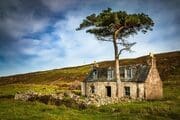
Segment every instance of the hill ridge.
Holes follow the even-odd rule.
[[[43,71],[39,71],[30,73],[14,75],[2,77],[0,77],[0,85],[8,84],[23,83],[28,84],[26,83],[43,84],[52,84],[50,83],[58,84],[58,82],[54,82],[54,81],[65,82],[82,81],[86,76],[91,69],[93,67],[91,67],[93,63],[89,64],[87,64],[78,66],[66,67],[58,69],[55,69]],[[155,54],[155,56],[157,60],[157,67],[161,77],[163,81],[164,79],[164,78],[171,75],[172,74],[180,68],[180,51],[176,51],[172,52],[162,53]],[[136,58],[120,59],[120,65],[124,65],[142,63],[146,63],[147,54],[146,56],[141,56]],[[100,61],[96,63],[98,63],[100,67],[104,67],[111,66],[114,64],[113,60],[109,60],[107,61]]]

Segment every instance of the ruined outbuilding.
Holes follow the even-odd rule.
[[[93,94],[95,94],[102,97],[119,97],[117,98],[128,97],[134,99],[158,99],[162,98],[163,94],[163,85],[156,67],[156,60],[153,54],[150,54],[150,55],[147,60],[147,64],[138,64],[130,65],[120,66],[120,80],[118,83],[115,79],[115,70],[113,66],[109,66],[108,68],[102,68],[95,64],[92,70],[87,77],[82,83],[81,85],[81,89],[82,95],[89,96]]]

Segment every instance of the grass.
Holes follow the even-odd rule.
[[[24,92],[32,91],[38,93],[42,94],[46,94],[61,93],[66,91],[70,91],[76,94],[80,95],[80,90],[69,90],[65,87],[62,87],[54,85],[48,85],[32,84],[7,84],[9,85],[0,86],[0,98],[3,98],[14,97],[15,94],[19,92],[19,93]]]
[[[115,104],[109,105],[105,105],[98,108],[93,106],[91,106],[85,109],[81,110],[77,108],[70,108],[63,105],[59,106],[51,105],[47,105],[42,103],[36,102],[30,102],[16,101],[12,99],[2,98],[0,100],[0,119],[3,120],[37,120],[41,119],[46,120],[84,120],[88,119],[99,120],[145,120],[143,119],[152,120],[172,120],[172,119],[176,120],[180,119],[180,86],[177,85],[178,80],[179,81],[178,77],[173,77],[177,79],[173,79],[170,77],[168,81],[172,81],[170,82],[164,82],[164,99],[155,101],[130,102]],[[20,90],[27,89],[28,87],[27,86],[22,87],[22,85],[18,85],[16,89],[12,89],[13,84],[8,86],[12,86],[10,87],[2,87],[0,88],[1,92],[4,91],[3,95],[7,94],[11,94],[11,95],[15,92],[18,87],[18,91]],[[30,88],[35,89],[39,92],[43,92],[41,88],[46,87],[49,89],[48,92],[54,92],[54,87],[50,86],[47,86],[41,85],[43,86],[38,85],[38,86],[34,85],[33,87],[29,85],[29,88]]]
[[[41,72],[25,74],[25,75],[14,76],[2,78],[0,80],[0,120],[56,120],[119,120],[180,120],[180,79],[179,52],[156,55],[158,56],[158,69],[163,80],[164,98],[161,100],[152,101],[130,102],[116,104],[106,105],[102,106],[98,108],[93,106],[89,106],[89,107],[85,109],[71,108],[64,105],[58,106],[48,104],[44,104],[39,102],[30,102],[16,101],[12,98],[16,92],[33,91],[38,92],[44,94],[49,94],[59,92],[66,90],[71,86],[78,83],[73,81],[81,81],[91,67],[90,65],[77,67],[67,68]],[[146,58],[142,57],[135,60],[124,60],[124,64],[129,64],[137,62],[143,63]],[[113,63],[110,62],[101,62],[100,66],[107,66]],[[78,95],[80,91],[78,90],[72,90]]]
[[[1,100],[0,109],[0,115],[1,119],[18,120],[22,119],[23,120],[37,120],[41,119],[46,120],[70,120],[68,119],[75,120],[82,120],[100,117],[105,113],[101,113],[97,115],[95,113],[97,112],[90,110],[92,111],[80,111],[76,109],[68,108],[65,106],[58,106],[46,105],[41,103],[35,102],[26,102],[10,100],[9,99],[7,100]],[[91,113],[93,114],[88,114]],[[10,115],[7,115],[8,114]]]
[[[47,71],[43,71],[31,73],[24,74],[11,76],[7,77],[0,77],[0,85],[13,84],[37,84],[43,84],[47,85],[51,84],[56,85],[62,84],[62,82],[69,83],[76,81],[83,81],[84,79],[92,68],[92,65],[90,64],[88,65],[86,65],[73,67],[58,69],[51,70]],[[178,68],[180,64],[179,62],[180,56],[180,51],[176,51],[176,52],[165,53],[157,54],[155,55],[157,60],[157,67],[159,71],[162,80],[166,80],[166,76],[173,75],[173,73],[174,69]],[[126,59],[120,60],[120,64],[123,65],[133,64],[146,63],[147,59],[146,60],[147,56],[143,56],[138,58],[132,59]],[[106,67],[113,66],[114,62],[112,61],[106,61],[102,62],[98,62],[99,66],[102,67]]]
[[[58,92],[58,87],[56,86],[50,85],[52,86],[48,85],[44,85],[28,84],[12,84],[8,85],[0,86],[0,96],[14,96],[15,94],[15,93],[19,92],[32,91],[43,94],[49,94],[53,93]]]
[[[47,85],[51,84],[58,85],[63,83],[64,82],[69,83],[71,82],[83,80],[86,76],[89,71],[90,71],[91,67],[91,65],[86,65],[82,66],[74,67],[69,68],[57,69],[46,71],[37,72],[33,73],[29,73],[20,75],[16,75],[7,77],[0,77],[0,85],[13,84],[21,83],[22,84],[43,84]]]

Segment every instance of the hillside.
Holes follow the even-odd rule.
[[[92,64],[88,64],[90,65],[85,65],[81,66],[58,69],[57,69],[46,71],[37,72],[24,74],[17,75],[5,77],[0,77],[0,85],[11,84],[23,83],[24,84],[50,84],[55,85],[71,83],[75,81],[82,81],[86,76],[91,69],[92,68]],[[179,79],[180,63],[180,51],[176,51],[176,52],[163,53],[155,55],[157,62],[157,67],[159,71],[161,77],[163,81],[172,76],[176,74],[176,75]],[[143,56],[138,58],[132,59],[126,59],[120,60],[120,64],[122,65],[137,64],[141,63],[145,63],[146,61],[147,56]],[[98,62],[99,66],[102,67],[112,66],[114,64],[113,61],[104,61],[102,62]]]
[[[180,52],[172,52],[170,53],[164,53],[156,55],[158,69],[159,69],[161,77],[163,81],[163,99],[159,100],[151,101],[143,101],[125,102],[116,104],[112,104],[99,107],[99,108],[91,106],[85,109],[80,109],[74,106],[70,107],[66,106],[65,104],[58,106],[53,105],[48,102],[48,105],[37,101],[33,102],[28,102],[16,100],[13,99],[15,94],[18,93],[32,91],[45,95],[70,91],[80,95],[80,88],[75,86],[79,85],[79,81],[82,81],[91,68],[91,65],[87,65],[75,67],[59,69],[47,71],[31,73],[21,75],[17,75],[6,77],[0,77],[0,119],[7,120],[21,119],[32,120],[37,120],[41,119],[46,120],[84,120],[88,119],[99,120],[108,120],[112,119],[125,120],[132,120],[136,119],[141,120],[180,120],[180,103],[179,105],[180,98],[180,73],[180,66],[179,62],[180,58]],[[146,62],[146,56],[137,58],[133,59],[120,60],[121,64],[131,64],[142,63]],[[100,67],[105,67],[113,64],[113,61],[106,61],[102,62],[99,62]],[[74,102],[67,99],[66,104],[71,104]],[[46,98],[43,99],[46,100]]]

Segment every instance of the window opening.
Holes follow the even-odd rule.
[[[124,87],[125,92],[125,96],[130,96],[130,87]]]
[[[111,97],[111,86],[106,86],[106,92],[108,97]]]

